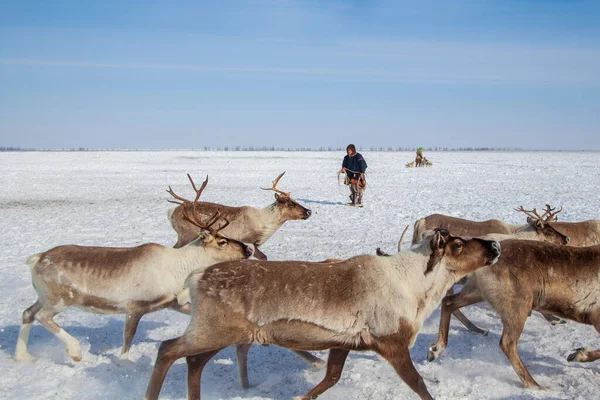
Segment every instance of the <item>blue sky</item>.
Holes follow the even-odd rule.
[[[205,146],[258,146],[299,147],[344,146],[352,141],[359,147],[381,146],[512,147],[539,149],[600,149],[600,2],[571,0],[491,1],[265,1],[8,1],[0,0],[0,145],[33,148],[201,148]]]

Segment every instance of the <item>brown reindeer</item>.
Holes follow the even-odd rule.
[[[556,215],[563,210],[555,211],[547,204],[545,211],[540,217],[536,209],[526,211],[522,206],[515,210],[524,213],[528,216],[526,225],[511,225],[495,219],[486,221],[474,221],[438,214],[434,214],[417,221],[414,226],[412,244],[417,243],[423,232],[436,227],[447,229],[453,234],[474,237],[478,237],[493,233],[511,235],[509,238],[531,240],[538,240],[561,244],[570,243],[570,237],[566,236],[555,228]],[[475,325],[461,311],[455,311],[454,316],[471,332],[487,336],[487,331],[483,330]],[[543,314],[544,318],[553,324],[563,323],[565,322],[551,315]],[[450,289],[448,295],[454,294],[453,289]]]
[[[75,361],[81,361],[80,343],[54,322],[53,317],[69,307],[74,307],[95,313],[108,314],[126,314],[123,345],[121,356],[126,357],[140,320],[145,314],[168,307],[178,309],[176,295],[182,290],[185,280],[191,271],[204,268],[219,262],[247,258],[253,255],[253,247],[225,237],[212,227],[221,217],[218,212],[207,222],[202,222],[194,213],[186,214],[185,218],[196,227],[196,239],[183,248],[175,249],[152,243],[130,248],[124,248],[63,245],[32,256],[26,262],[31,268],[33,286],[38,295],[38,300],[24,312],[15,354],[15,360],[31,360],[35,358],[27,352],[27,344],[31,327],[34,320],[39,322],[65,344],[69,356]]]
[[[223,229],[223,234],[227,236],[246,243],[251,243],[258,247],[264,243],[287,221],[293,220],[308,219],[311,215],[311,210],[307,209],[291,198],[290,193],[277,189],[277,184],[286,172],[282,172],[273,182],[271,188],[261,188],[265,190],[271,190],[275,192],[275,202],[265,208],[259,209],[249,206],[233,207],[207,202],[199,202],[196,206],[196,212],[200,215],[206,217],[214,214],[215,210],[219,209],[223,217],[230,221],[229,225]],[[178,240],[174,247],[180,247],[186,244],[194,238],[194,227],[183,218],[183,211],[188,205],[170,201],[181,205],[169,211],[169,219],[172,226],[178,235]],[[191,176],[187,174],[193,188],[197,191]]]
[[[502,319],[503,329],[500,346],[525,386],[529,388],[542,388],[529,373],[518,354],[517,345],[529,313],[532,309],[542,312],[549,313],[581,323],[592,325],[600,332],[600,245],[580,248],[533,241],[505,240],[501,242],[502,254],[499,261],[493,266],[477,270],[470,277],[460,293],[443,298],[438,339],[430,348],[428,357],[430,361],[439,357],[448,345],[448,332],[451,313],[463,307],[483,301],[487,301]],[[580,348],[568,357],[568,361],[590,362],[600,358],[600,350],[589,350]]]
[[[424,321],[437,305],[447,289],[462,277],[485,265],[492,265],[501,254],[498,242],[480,239],[465,239],[449,235],[447,231],[437,230],[425,235],[422,244],[388,257],[361,255],[338,263],[317,263],[290,261],[275,262],[255,261],[222,263],[203,272],[191,274],[187,281],[191,297],[192,320],[183,336],[161,343],[145,399],[157,399],[168,370],[177,359],[186,357],[188,368],[188,399],[200,399],[200,381],[203,368],[210,359],[222,349],[234,344],[274,344],[291,349],[314,350],[330,349],[326,375],[322,382],[299,399],[313,399],[338,382],[349,350],[373,350],[390,362],[402,379],[423,399],[432,398],[410,358],[409,352]],[[423,274],[430,263],[435,266],[429,275]]]
[[[506,223],[496,219],[484,221],[473,221],[449,216],[441,214],[433,214],[421,219],[417,220],[414,225],[412,244],[418,243],[423,232],[437,228],[442,228],[447,229],[453,234],[473,237],[482,236],[492,233],[507,234],[515,234],[524,239],[532,239],[535,237],[542,237],[552,240],[558,236],[561,238],[569,237],[569,241],[573,239],[569,235],[555,227],[555,222],[556,216],[562,209],[555,211],[547,204],[545,211],[540,217],[536,209],[530,211],[526,210],[521,206],[516,211],[523,212],[528,216],[526,225],[515,225]]]
[[[176,199],[167,201],[180,205],[169,212],[169,218],[173,227],[178,234],[178,243],[173,247],[177,248],[186,244],[190,237],[190,223],[184,216],[190,212],[201,216],[218,209],[225,216],[230,223],[222,228],[223,233],[242,241],[255,244],[255,257],[266,260],[266,256],[258,249],[285,221],[295,219],[306,219],[310,217],[311,212],[292,199],[289,192],[284,192],[277,189],[277,183],[286,172],[282,172],[272,183],[272,187],[260,189],[275,191],[275,202],[264,209],[258,209],[251,207],[230,207],[212,203],[198,202],[199,195],[208,182],[208,175],[201,189],[197,189],[191,176],[187,174],[193,188],[197,195],[195,201],[191,202],[175,194],[170,186],[167,191]],[[245,389],[250,388],[247,370],[247,357],[251,345],[237,345],[236,354],[240,386]],[[318,367],[324,365],[324,361],[307,352],[297,350],[296,354],[311,366]],[[179,297],[178,308],[187,302],[186,293]]]

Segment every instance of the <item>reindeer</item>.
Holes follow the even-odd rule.
[[[424,321],[437,305],[447,289],[462,277],[485,265],[492,265],[501,254],[498,242],[480,239],[468,239],[452,236],[444,229],[426,233],[420,246],[386,257],[362,255],[338,263],[316,263],[292,261],[254,261],[221,263],[201,272],[191,274],[187,281],[191,298],[192,319],[184,336],[161,343],[145,399],[157,399],[168,369],[179,358],[186,357],[188,368],[188,399],[200,399],[200,380],[203,368],[210,359],[222,349],[233,344],[274,344],[291,349],[318,350],[330,349],[326,375],[322,382],[299,399],[314,399],[339,380],[346,357],[351,350],[373,350],[392,364],[401,378],[423,399],[432,398],[410,358],[409,352]],[[432,273],[424,274],[428,267],[432,267]]]
[[[495,219],[480,222],[467,220],[439,214],[433,214],[415,222],[412,243],[416,244],[424,231],[438,227],[450,230],[453,234],[474,237],[484,236],[492,233],[510,235],[502,237],[497,240],[511,238],[518,239],[547,241],[567,245],[570,241],[570,237],[564,235],[555,228],[552,222],[556,220],[556,216],[562,209],[556,211],[547,204],[544,214],[540,216],[535,208],[529,211],[524,209],[522,205],[515,211],[524,212],[528,216],[526,225],[511,225]],[[469,331],[482,335],[487,335],[487,331],[483,330],[475,325],[461,311],[456,311],[454,315]],[[543,314],[544,318],[553,324],[565,323],[552,315]],[[448,294],[452,295],[454,289],[450,289]]]
[[[212,215],[216,209],[221,210],[222,215],[230,221],[230,225],[222,231],[224,235],[246,243],[251,243],[258,247],[264,243],[287,221],[291,220],[308,219],[311,215],[311,210],[307,209],[291,198],[290,193],[277,189],[277,183],[286,172],[282,172],[273,182],[271,188],[260,188],[264,190],[271,190],[275,192],[275,202],[265,208],[259,209],[250,206],[232,207],[206,202],[200,202],[196,207],[196,212],[204,216]],[[186,244],[194,238],[194,228],[183,217],[183,211],[187,205],[170,200],[170,201],[180,205],[169,211],[168,216],[172,226],[178,235],[178,240],[174,247],[178,248]],[[190,175],[187,175],[195,191],[197,189]]]
[[[554,314],[577,322],[593,325],[600,334],[600,245],[585,247],[573,247],[533,241],[511,240],[501,241],[502,257],[494,266],[480,269],[471,275],[460,293],[443,299],[438,340],[429,348],[428,359],[431,361],[439,357],[447,347],[449,322],[451,313],[463,307],[483,301],[487,301],[502,319],[503,329],[500,346],[526,388],[542,388],[529,373],[519,356],[517,346],[527,317],[531,310]],[[580,348],[568,356],[567,361],[591,362],[600,358],[600,350],[591,350]]]
[[[556,220],[556,215],[563,210],[554,211],[549,205],[546,205],[545,213],[540,216],[535,208],[531,211],[525,210],[522,205],[516,211],[525,213],[528,216],[526,225],[518,225],[508,224],[496,219],[484,221],[473,221],[440,214],[433,214],[421,219],[417,220],[414,225],[412,244],[418,243],[423,232],[433,229],[437,227],[447,229],[454,234],[474,237],[486,235],[492,233],[516,235],[515,238],[528,239],[533,239],[539,237],[552,240],[558,236],[570,242],[571,238],[567,239],[562,230],[555,229],[554,220]]]
[[[32,324],[35,319],[65,344],[69,356],[75,361],[81,361],[80,343],[53,321],[54,316],[68,308],[73,307],[100,314],[126,314],[123,345],[121,356],[126,357],[131,345],[139,321],[145,314],[168,307],[178,309],[176,294],[182,290],[185,280],[190,272],[220,262],[247,258],[253,255],[253,246],[227,238],[218,232],[229,222],[216,229],[211,228],[222,216],[217,211],[207,223],[202,222],[195,213],[185,213],[184,218],[197,228],[196,239],[183,248],[175,249],[152,243],[130,248],[100,247],[69,245],[59,246],[30,257],[26,262],[31,268],[33,286],[38,295],[38,300],[30,307],[24,311],[14,358],[19,361],[35,359],[27,351],[27,344]],[[206,181],[198,193],[197,199],[206,185]]]
[[[290,193],[277,190],[277,184],[286,172],[282,172],[272,183],[272,187],[260,189],[275,191],[275,202],[264,209],[257,209],[249,206],[241,207],[231,207],[205,202],[198,202],[199,195],[208,181],[208,175],[202,188],[198,190],[191,176],[187,174],[193,188],[197,195],[195,201],[192,203],[174,193],[171,187],[167,190],[176,200],[167,200],[179,206],[169,211],[169,219],[173,227],[178,234],[178,239],[175,248],[185,245],[188,241],[191,233],[189,220],[185,218],[186,212],[189,212],[190,204],[194,204],[192,213],[204,215],[217,209],[227,217],[230,224],[223,228],[223,233],[247,243],[253,243],[255,247],[255,257],[266,260],[266,256],[258,249],[285,221],[295,219],[306,219],[310,217],[312,211],[305,208],[291,198]],[[238,375],[241,388],[246,389],[250,387],[247,370],[247,357],[251,345],[237,345],[236,356],[238,368]],[[318,367],[324,365],[324,361],[307,352],[297,350],[297,355],[311,366]],[[179,296],[178,308],[184,306],[188,300],[185,293]]]

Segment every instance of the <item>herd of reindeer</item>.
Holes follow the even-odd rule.
[[[33,321],[38,321],[64,343],[69,356],[77,362],[82,358],[79,342],[54,322],[53,316],[72,306],[94,313],[126,314],[121,356],[126,358],[139,322],[144,314],[169,308],[192,315],[184,335],[161,343],[145,397],[157,400],[170,365],[185,356],[188,368],[188,399],[200,399],[201,372],[209,360],[221,350],[235,344],[240,385],[248,388],[247,355],[251,344],[276,345],[291,350],[314,367],[326,363],[308,352],[330,349],[323,381],[299,399],[314,399],[339,381],[349,351],[373,350],[390,363],[405,383],[423,399],[432,398],[408,354],[425,320],[441,302],[441,317],[437,341],[429,347],[428,358],[431,362],[446,350],[451,313],[474,332],[486,334],[458,310],[463,307],[486,300],[501,318],[503,326],[500,346],[526,388],[541,388],[521,360],[516,348],[526,320],[534,309],[554,324],[564,322],[561,318],[592,325],[600,332],[600,221],[557,222],[558,211],[547,204],[544,211],[517,209],[528,216],[525,225],[510,225],[497,220],[477,222],[436,214],[415,221],[411,248],[402,250],[400,237],[397,254],[358,255],[345,260],[329,259],[322,262],[290,261],[268,261],[259,248],[287,221],[310,218],[311,212],[276,187],[283,173],[271,184],[276,200],[265,208],[237,207],[198,201],[208,181],[208,176],[199,189],[187,174],[196,195],[192,202],[168,190],[177,206],[168,212],[170,223],[179,236],[174,248],[152,243],[130,248],[63,245],[32,256],[27,260],[38,300],[23,313],[14,359],[33,360],[26,347]],[[568,361],[590,362],[600,358],[600,350],[578,348],[568,357]],[[453,285],[463,283],[461,292],[454,294]]]

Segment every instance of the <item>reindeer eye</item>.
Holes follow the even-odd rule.
[[[461,242],[457,242],[455,245],[456,248],[459,249],[463,247],[463,243]]]
[[[227,241],[224,239],[222,239],[218,241],[218,245],[221,246],[223,246],[227,244]]]

